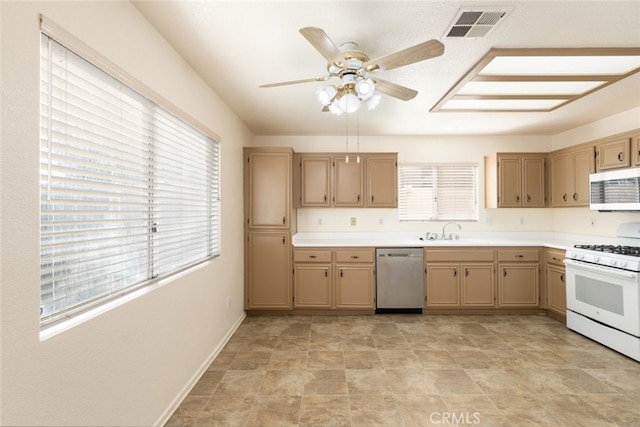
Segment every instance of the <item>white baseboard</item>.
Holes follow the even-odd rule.
[[[222,350],[246,317],[246,312],[243,312],[242,314],[227,333],[220,343],[214,349],[211,353],[185,385],[154,425],[157,426],[164,426],[191,390],[197,383],[202,376],[207,370],[210,365]]]

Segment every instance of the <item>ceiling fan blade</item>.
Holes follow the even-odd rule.
[[[390,96],[406,101],[413,99],[417,94],[418,92],[414,90],[394,83],[376,78],[374,78],[375,84],[375,90]]]
[[[444,45],[437,40],[433,39],[394,53],[387,55],[383,57],[366,62],[362,67],[365,71],[370,72],[388,70],[411,64],[442,55],[444,52]]]
[[[332,77],[330,76],[325,76],[321,77],[305,79],[289,81],[274,83],[261,85],[258,87],[262,88],[266,88],[282,86],[298,84],[304,83],[315,82],[319,82],[328,80]]]
[[[322,55],[329,63],[335,63],[339,64],[344,61],[344,57],[334,43],[322,29],[314,27],[303,27],[299,31]]]

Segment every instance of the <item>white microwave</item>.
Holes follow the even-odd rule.
[[[590,209],[601,211],[640,211],[640,167],[601,172],[590,174],[589,178],[590,190]]]

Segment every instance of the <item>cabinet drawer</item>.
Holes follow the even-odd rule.
[[[427,249],[425,255],[425,262],[451,261],[462,262],[494,262],[494,254],[492,249],[472,249],[450,250],[437,250]]]
[[[374,249],[354,249],[352,250],[335,250],[336,258],[336,262],[341,263],[374,263]]]
[[[565,252],[564,250],[556,249],[547,249],[546,252],[546,262],[550,264],[564,265],[563,261],[565,257]]]
[[[498,250],[498,261],[518,261],[527,262],[532,261],[537,262],[539,259],[539,249],[511,249],[509,250]]]
[[[332,255],[331,250],[300,249],[296,249],[294,252],[294,262],[320,262],[327,263],[332,261]]]

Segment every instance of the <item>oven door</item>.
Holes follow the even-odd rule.
[[[638,273],[614,268],[586,263],[570,259],[565,259],[566,271],[566,285],[567,309],[627,333],[640,337],[640,317],[639,313],[640,299],[638,291]]]

